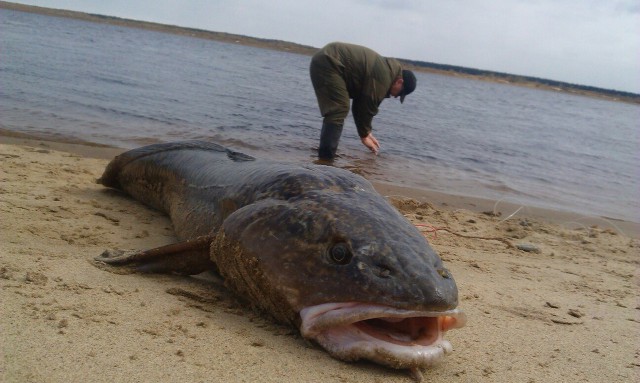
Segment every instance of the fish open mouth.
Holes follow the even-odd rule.
[[[345,303],[330,303],[304,308],[300,313],[302,321],[300,328],[303,337],[314,340],[336,358],[349,361],[365,359],[394,368],[428,367],[442,360],[444,356],[452,351],[452,345],[443,337],[446,331],[465,326],[466,316],[461,310],[437,311],[419,311],[405,310],[384,306],[353,302]]]

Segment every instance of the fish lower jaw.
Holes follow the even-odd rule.
[[[431,344],[427,346],[405,342],[400,343],[384,341],[361,332],[356,328],[348,328],[352,326],[345,326],[343,328],[327,331],[316,337],[315,341],[325,349],[334,357],[341,360],[352,361],[364,359],[389,367],[399,369],[421,367],[430,367],[442,361],[446,355],[452,352],[453,348],[448,340],[440,338]]]
[[[366,359],[393,368],[410,368],[429,367],[438,363],[454,349],[444,337],[445,332],[451,329],[463,327],[466,322],[466,315],[458,309],[441,312],[403,310],[385,306],[353,302],[331,303],[305,308],[299,313],[302,320],[301,332],[304,337],[315,341],[336,358],[347,361]]]

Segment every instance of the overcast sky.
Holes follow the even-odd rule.
[[[319,47],[331,41],[343,41],[365,45],[387,56],[517,74],[605,88],[640,93],[640,0],[402,0],[244,0],[38,0],[30,1],[10,0],[19,3],[121,17],[292,42]]]

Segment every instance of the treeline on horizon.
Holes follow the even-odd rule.
[[[420,61],[400,59],[403,62],[410,64],[414,66],[447,72],[463,74],[476,77],[483,77],[501,79],[511,83],[538,83],[545,86],[566,91],[570,91],[574,90],[579,91],[591,92],[608,95],[617,98],[627,98],[640,101],[640,94],[628,92],[570,83],[528,76],[518,75],[458,66]]]
[[[0,8],[76,19],[159,31],[240,44],[311,55],[316,52],[318,48],[286,41],[253,37],[186,27],[183,27],[95,14],[67,10],[57,9],[0,1]],[[402,62],[419,69],[441,73],[497,81],[502,81],[516,85],[537,85],[548,89],[573,93],[600,96],[628,102],[640,103],[640,94],[590,86],[574,84],[553,80],[539,78],[444,64],[397,58]]]

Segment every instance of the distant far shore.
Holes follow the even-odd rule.
[[[280,40],[266,39],[234,34],[142,21],[114,17],[67,10],[55,9],[0,1],[0,9],[6,9],[52,16],[70,18],[94,22],[156,31],[235,44],[275,50],[306,55],[311,55],[316,52],[318,48]],[[604,89],[530,77],[447,65],[431,63],[398,58],[406,68],[422,72],[486,81],[579,95],[604,99],[612,101],[619,101],[640,104],[640,94]]]

